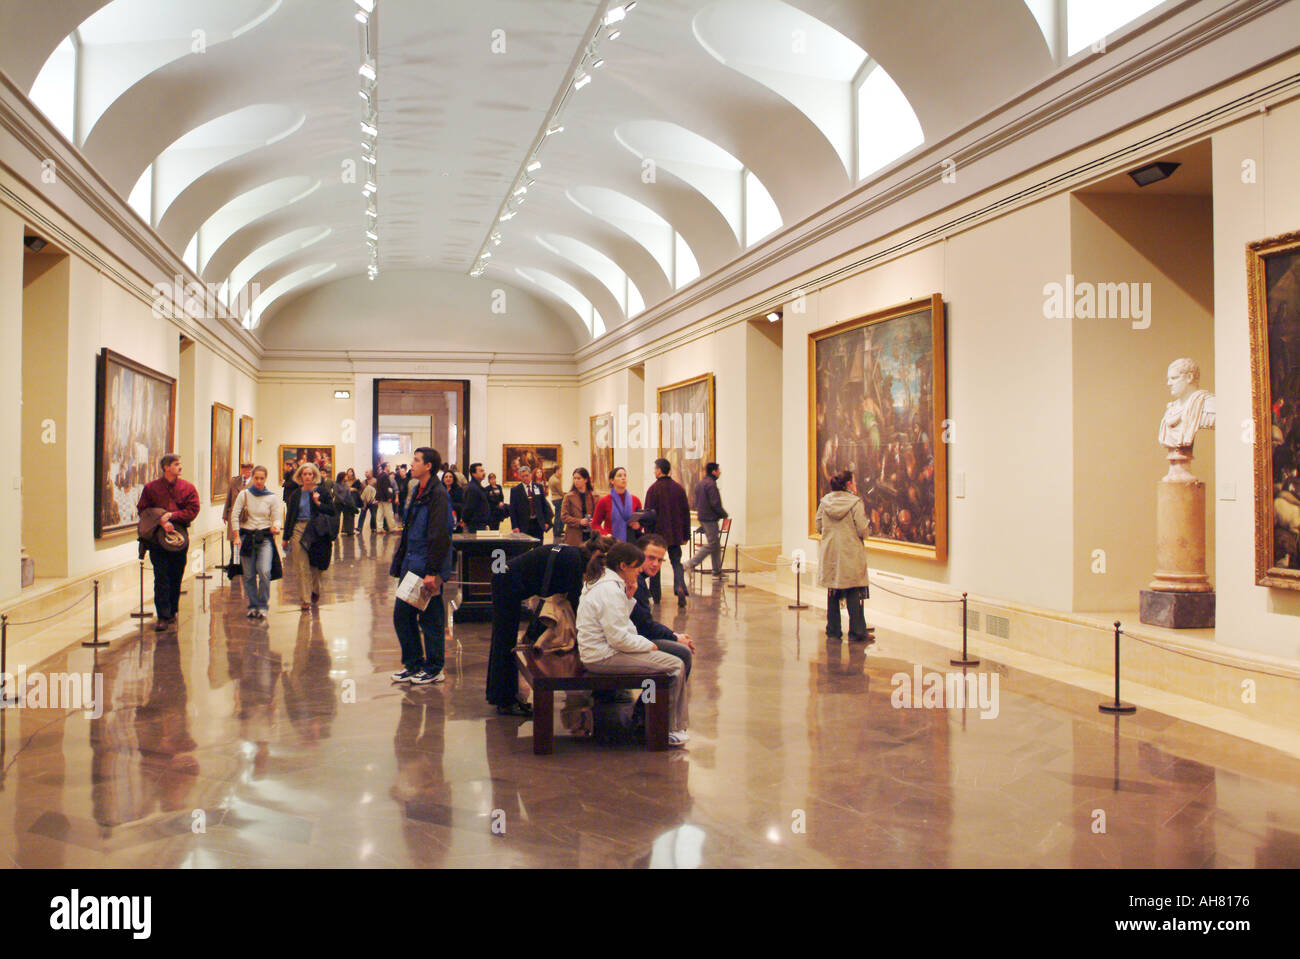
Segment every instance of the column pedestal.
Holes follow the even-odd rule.
[[[1206,489],[1204,484],[1192,477],[1190,482],[1171,478],[1175,473],[1171,467],[1171,475],[1157,485],[1157,568],[1152,582],[1140,594],[1140,621],[1147,624],[1176,628],[1208,628],[1214,625],[1215,593],[1206,573],[1205,530]]]

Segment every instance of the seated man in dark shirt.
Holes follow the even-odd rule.
[[[695,648],[689,634],[676,634],[668,627],[654,620],[651,610],[649,581],[658,574],[662,563],[667,556],[667,543],[660,534],[648,534],[637,540],[637,546],[644,552],[645,560],[637,580],[634,607],[631,614],[631,621],[638,634],[650,640],[662,651],[678,657],[684,662],[684,679],[689,679]]]

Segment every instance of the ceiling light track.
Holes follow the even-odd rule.
[[[365,200],[365,212],[363,226],[367,256],[367,277],[373,281],[379,274],[379,232],[377,152],[380,132],[378,110],[379,69],[376,50],[377,32],[378,0],[354,0],[358,9],[354,16],[360,26],[360,64],[358,70],[360,81],[359,95],[364,105],[364,112],[360,124],[363,168],[366,172],[361,192]]]
[[[515,217],[535,181],[533,177],[542,167],[539,155],[548,139],[564,132],[560,117],[572,96],[592,83],[594,71],[602,68],[607,60],[599,52],[600,42],[616,40],[621,34],[622,25],[630,11],[637,5],[635,0],[618,4],[605,0],[584,36],[580,49],[566,76],[559,95],[546,116],[519,170],[516,174],[479,249],[469,273],[473,277],[481,276],[491,255],[488,246],[498,246],[502,243],[501,226]],[[357,0],[358,5],[364,5],[362,0]]]

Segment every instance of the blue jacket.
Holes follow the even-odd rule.
[[[409,571],[421,576],[438,574],[445,582],[454,573],[454,555],[451,538],[454,522],[450,500],[443,485],[431,476],[422,495],[411,497],[405,511],[402,536],[390,567],[390,575],[401,578]]]

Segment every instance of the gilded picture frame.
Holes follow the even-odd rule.
[[[946,363],[945,312],[942,294],[936,293],[811,332],[808,341],[809,537],[819,539],[814,520],[820,500],[829,490],[829,477],[841,469],[852,469],[873,532],[866,541],[868,549],[944,562],[948,548],[946,410]]]
[[[97,540],[112,534],[136,529],[138,518],[135,507],[145,484],[161,476],[160,460],[165,453],[174,452],[176,408],[176,380],[104,347],[97,358],[95,458],[94,535]]]
[[[1255,512],[1255,583],[1265,587],[1300,590],[1300,351],[1296,344],[1300,343],[1300,230],[1246,245],[1251,369]]]
[[[609,473],[613,468],[614,448],[613,444],[614,418],[612,413],[607,412],[594,415],[589,418],[590,444],[590,465],[591,483],[593,492],[603,494],[609,491]]]
[[[246,415],[241,415],[239,421],[239,464],[254,463],[255,453],[254,420],[252,416]]]
[[[551,475],[562,471],[562,444],[503,444],[501,485],[507,488],[518,484],[516,471],[526,465],[530,470],[539,467],[543,469],[543,482],[549,482]],[[567,489],[562,477],[562,486]]]
[[[671,467],[670,473],[684,488],[693,512],[695,487],[703,477],[706,463],[716,460],[715,403],[715,378],[712,372],[657,388],[656,406],[658,430],[658,457],[669,459]]]
[[[277,469],[282,484],[288,468],[293,463],[295,470],[298,459],[303,458],[316,465],[321,474],[323,482],[332,483],[335,477],[335,447],[331,445],[301,445],[283,444],[278,447]]]
[[[209,499],[211,504],[224,503],[227,499],[231,477],[238,471],[238,465],[232,463],[235,433],[235,421],[233,408],[218,402],[213,402],[211,410],[210,454],[210,476]]]

